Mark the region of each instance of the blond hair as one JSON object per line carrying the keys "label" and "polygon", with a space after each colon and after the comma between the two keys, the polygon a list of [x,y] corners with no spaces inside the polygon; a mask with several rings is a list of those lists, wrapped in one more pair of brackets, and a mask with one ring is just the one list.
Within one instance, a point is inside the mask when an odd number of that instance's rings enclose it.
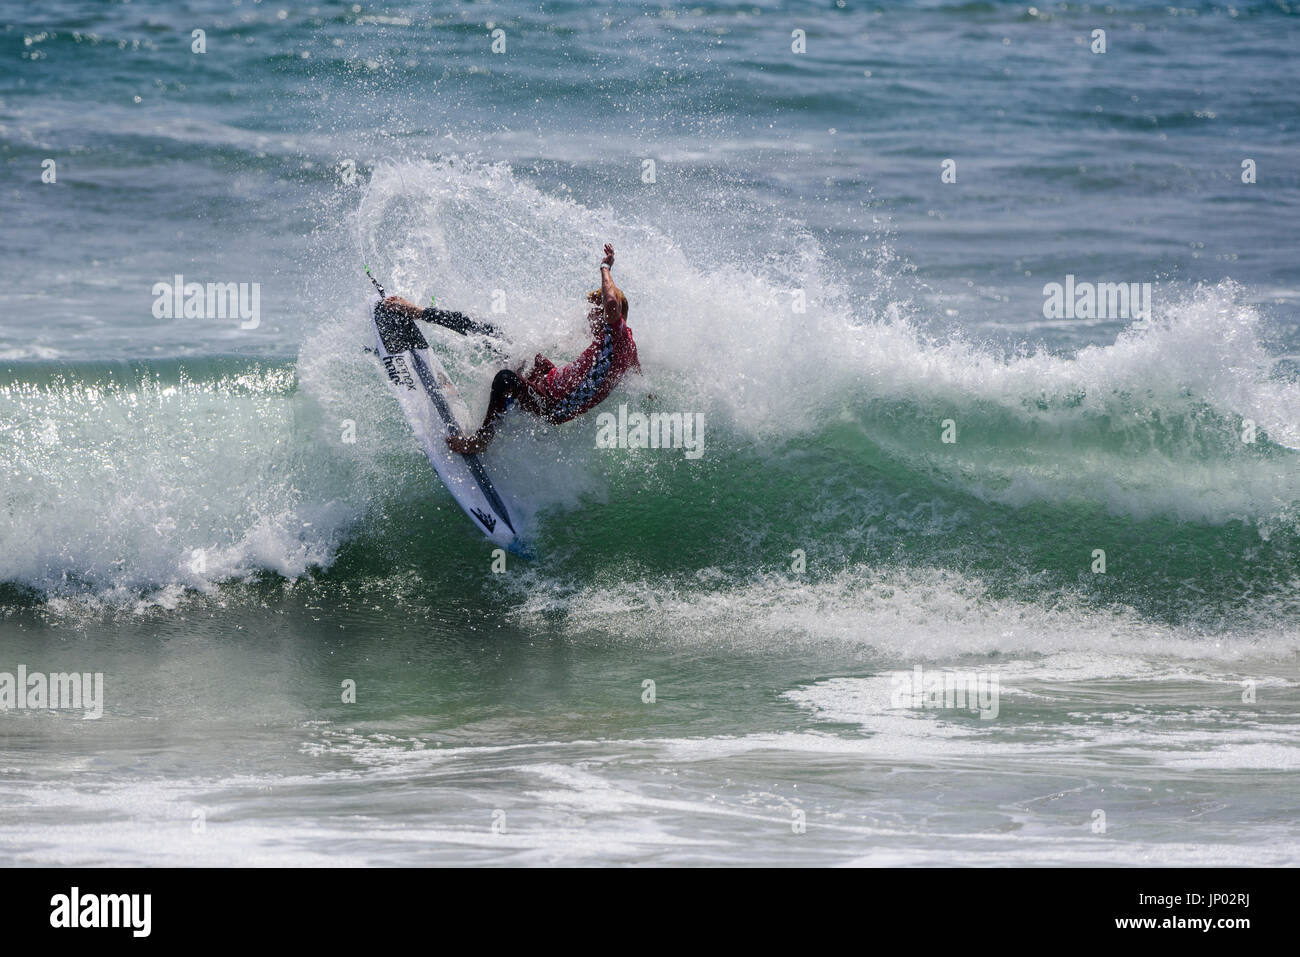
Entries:
{"label": "blond hair", "polygon": [[[629,312],[629,306],[628,301],[622,290],[615,286],[614,289],[616,297],[620,302],[622,318],[626,322]],[[599,305],[603,300],[602,290],[594,290],[589,292],[587,298],[590,303]]]}

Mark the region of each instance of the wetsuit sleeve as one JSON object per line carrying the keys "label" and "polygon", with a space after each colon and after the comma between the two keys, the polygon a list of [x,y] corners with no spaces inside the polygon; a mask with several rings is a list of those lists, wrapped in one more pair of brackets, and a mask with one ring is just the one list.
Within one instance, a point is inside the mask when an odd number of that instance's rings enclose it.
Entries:
{"label": "wetsuit sleeve", "polygon": [[421,310],[420,319],[432,323],[437,324],[463,335],[471,333],[496,337],[500,337],[500,332],[490,324],[473,320],[464,314],[459,312],[439,309],[435,307],[429,307]]}

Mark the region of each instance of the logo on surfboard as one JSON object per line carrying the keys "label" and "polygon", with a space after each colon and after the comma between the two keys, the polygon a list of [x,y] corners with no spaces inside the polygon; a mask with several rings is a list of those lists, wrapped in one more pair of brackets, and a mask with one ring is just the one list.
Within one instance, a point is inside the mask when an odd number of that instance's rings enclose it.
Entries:
{"label": "logo on surfboard", "polygon": [[403,385],[409,390],[415,390],[415,383],[403,357],[399,355],[383,357],[383,362],[389,378],[394,384]]}
{"label": "logo on surfboard", "polygon": [[472,508],[471,513],[475,517],[486,527],[489,532],[494,531],[497,522],[495,517],[485,513],[481,510],[477,508]]}

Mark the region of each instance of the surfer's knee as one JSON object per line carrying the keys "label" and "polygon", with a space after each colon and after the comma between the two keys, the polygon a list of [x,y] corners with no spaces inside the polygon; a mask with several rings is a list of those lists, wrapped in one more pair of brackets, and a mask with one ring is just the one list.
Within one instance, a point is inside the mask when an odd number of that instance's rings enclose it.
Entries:
{"label": "surfer's knee", "polygon": [[501,414],[507,411],[517,403],[524,411],[536,416],[545,414],[537,396],[526,382],[516,373],[508,369],[502,369],[494,376],[489,404],[489,416],[494,413]]}
{"label": "surfer's knee", "polygon": [[522,379],[508,369],[498,371],[492,382],[489,404],[489,417],[504,414],[515,402],[526,395],[526,387]]}
{"label": "surfer's knee", "polygon": [[502,369],[495,375],[491,389],[493,397],[516,397],[524,387],[523,379],[509,369]]}

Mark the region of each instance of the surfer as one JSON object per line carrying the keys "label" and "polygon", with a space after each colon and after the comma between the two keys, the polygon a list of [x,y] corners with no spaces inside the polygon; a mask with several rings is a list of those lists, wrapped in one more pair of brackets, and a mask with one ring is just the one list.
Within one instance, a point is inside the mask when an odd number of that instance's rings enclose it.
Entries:
{"label": "surfer", "polygon": [[[636,346],[627,322],[628,299],[612,280],[613,246],[606,243],[600,267],[602,289],[588,293],[587,300],[591,305],[588,315],[593,341],[576,360],[561,368],[539,353],[535,358],[533,368],[526,377],[521,375],[522,368],[499,370],[493,381],[487,411],[481,427],[473,434],[447,437],[446,442],[453,451],[462,454],[479,454],[487,448],[503,415],[516,403],[527,412],[555,424],[563,423],[589,410],[605,399],[629,369],[639,369]],[[413,318],[424,318],[447,325],[445,321],[425,315],[431,310],[421,310],[403,299],[393,297],[383,301],[383,308],[404,311]],[[472,322],[458,313],[452,313],[459,321]]]}

